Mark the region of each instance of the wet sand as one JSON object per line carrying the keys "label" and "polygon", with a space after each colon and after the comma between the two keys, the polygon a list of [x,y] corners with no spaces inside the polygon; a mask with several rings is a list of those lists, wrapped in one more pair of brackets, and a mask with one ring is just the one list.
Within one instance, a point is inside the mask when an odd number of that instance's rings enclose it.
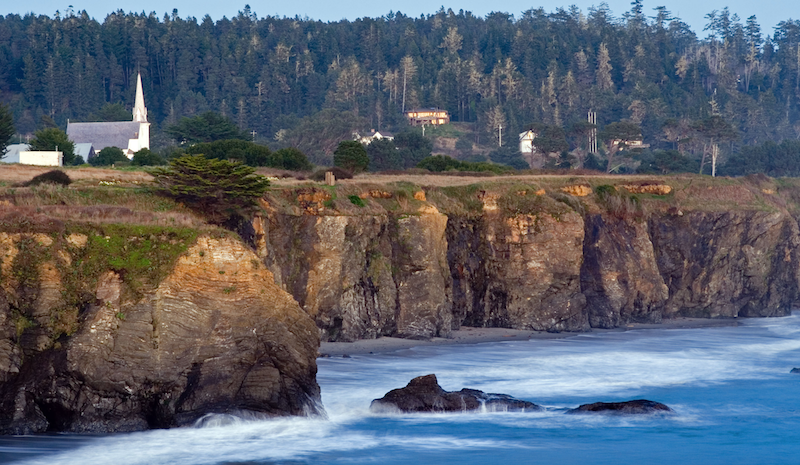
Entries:
{"label": "wet sand", "polygon": [[[450,338],[433,338],[429,340],[421,340],[387,337],[349,342],[322,342],[319,351],[321,357],[372,354],[391,352],[419,346],[468,344],[509,341],[519,341],[537,339],[555,339],[571,337],[588,333],[572,332],[550,333],[546,332],[497,328],[482,328],[463,327],[453,332]],[[623,327],[611,329],[592,329],[591,333],[616,332],[644,329],[678,329],[738,326],[738,319],[732,319],[676,318],[667,320],[660,324],[630,324]]]}

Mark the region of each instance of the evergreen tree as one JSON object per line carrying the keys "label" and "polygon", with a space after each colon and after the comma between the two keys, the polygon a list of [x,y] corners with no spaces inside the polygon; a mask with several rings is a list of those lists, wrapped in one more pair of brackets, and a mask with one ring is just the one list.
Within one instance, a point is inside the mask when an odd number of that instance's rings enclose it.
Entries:
{"label": "evergreen tree", "polygon": [[369,159],[369,167],[370,171],[398,170],[403,168],[403,164],[398,150],[394,142],[388,139],[378,139],[371,142],[366,148]]}
{"label": "evergreen tree", "polygon": [[165,132],[178,142],[191,144],[201,142],[210,142],[228,139],[239,139],[246,140],[247,138],[229,119],[214,112],[209,111],[195,117],[184,117],[178,123],[168,127]]}
{"label": "evergreen tree", "polygon": [[30,140],[29,144],[34,151],[59,151],[63,153],[63,165],[72,165],[75,159],[74,150],[74,143],[68,139],[66,133],[56,128],[48,128],[36,132],[33,139]]}
{"label": "evergreen tree", "polygon": [[402,168],[410,168],[415,166],[421,161],[432,154],[433,142],[429,139],[425,138],[420,132],[414,130],[410,130],[395,134],[394,143],[399,151],[398,157]]}
{"label": "evergreen tree", "polygon": [[353,173],[361,172],[366,170],[369,164],[369,159],[365,148],[359,141],[341,141],[334,153],[334,165],[347,170]]}
{"label": "evergreen tree", "polygon": [[15,132],[13,116],[9,108],[0,102],[0,159],[5,157],[7,148]]}

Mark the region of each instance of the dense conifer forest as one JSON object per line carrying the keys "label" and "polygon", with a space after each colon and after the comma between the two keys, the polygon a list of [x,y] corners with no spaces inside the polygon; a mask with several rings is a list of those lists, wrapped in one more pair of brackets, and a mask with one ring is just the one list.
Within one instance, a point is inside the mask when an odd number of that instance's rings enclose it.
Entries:
{"label": "dense conifer forest", "polygon": [[[464,11],[441,10],[433,15],[414,17],[392,12],[383,17],[326,23],[302,18],[258,17],[248,6],[231,19],[198,18],[117,11],[100,22],[82,12],[0,17],[0,99],[10,105],[19,134],[31,133],[51,119],[61,128],[68,121],[94,121],[118,118],[132,107],[136,72],[142,73],[147,104],[157,143],[169,124],[211,110],[222,114],[263,143],[301,146],[316,134],[375,129],[399,130],[405,124],[402,111],[416,107],[439,107],[448,110],[454,123],[472,123],[474,143],[496,143],[498,124],[515,144],[516,134],[534,124],[563,127],[572,147],[581,146],[581,125],[589,110],[596,111],[598,127],[621,121],[637,124],[651,147],[697,154],[708,149],[714,116],[732,130],[716,138],[725,157],[740,153],[742,147],[800,139],[800,21],[785,21],[764,31],[754,16],[742,21],[727,9],[709,12],[703,39],[663,7],[645,12],[639,0],[620,17],[614,17],[605,5],[585,11],[573,7],[550,13],[535,8],[518,15],[496,12],[480,18]],[[335,149],[313,141],[312,161]]]}

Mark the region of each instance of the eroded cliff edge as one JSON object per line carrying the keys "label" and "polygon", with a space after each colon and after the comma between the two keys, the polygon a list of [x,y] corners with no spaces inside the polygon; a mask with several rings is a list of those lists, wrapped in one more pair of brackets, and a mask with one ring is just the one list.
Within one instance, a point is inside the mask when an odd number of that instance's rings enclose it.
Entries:
{"label": "eroded cliff edge", "polygon": [[319,401],[315,359],[320,340],[313,322],[290,295],[276,286],[272,275],[240,240],[220,232],[198,236],[175,228],[98,226],[81,225],[78,233],[55,221],[46,228],[29,224],[26,232],[0,233],[2,276],[0,290],[0,433],[19,434],[49,431],[96,432],[129,431],[189,424],[206,414],[243,410],[271,415],[294,415],[315,412]]}
{"label": "eroded cliff edge", "polygon": [[[255,230],[260,255],[278,281],[315,320],[324,341],[347,341],[384,336],[420,338],[445,337],[460,326],[495,327],[558,332],[620,327],[633,322],[652,323],[681,316],[723,318],[788,315],[798,296],[800,268],[796,250],[800,240],[796,218],[769,191],[746,185],[720,188],[750,203],[701,203],[711,188],[690,186],[669,195],[633,193],[614,186],[600,186],[597,194],[589,185],[544,189],[535,184],[475,185],[456,188],[401,186],[395,190],[352,184],[340,190],[317,188],[284,191],[272,197]],[[355,195],[363,202],[347,200]]]}

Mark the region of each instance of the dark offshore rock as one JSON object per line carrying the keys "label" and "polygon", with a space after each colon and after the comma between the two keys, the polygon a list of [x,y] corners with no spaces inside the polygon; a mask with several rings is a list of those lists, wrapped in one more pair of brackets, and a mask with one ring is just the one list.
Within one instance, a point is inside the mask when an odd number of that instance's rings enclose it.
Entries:
{"label": "dark offshore rock", "polygon": [[392,390],[380,399],[373,400],[370,407],[371,412],[383,413],[401,412],[405,413],[424,412],[463,412],[479,410],[485,407],[489,411],[534,411],[542,409],[535,404],[502,394],[493,394],[471,389],[449,392],[441,388],[434,374],[413,378],[406,387]]}
{"label": "dark offshore rock", "polygon": [[794,368],[789,372],[791,373],[800,374],[800,368]]}
{"label": "dark offshore rock", "polygon": [[669,290],[669,297],[664,305],[664,318],[678,316],[712,318],[785,316],[789,314],[793,303],[798,300],[798,246],[800,242],[797,223],[790,215],[780,212],[733,211],[729,212],[694,212],[681,216],[653,216],[649,222],[649,228],[659,270]]}
{"label": "dark offshore rock", "polygon": [[618,402],[610,403],[600,402],[582,405],[573,409],[566,412],[572,414],[579,413],[595,413],[632,414],[645,414],[673,412],[670,408],[664,404],[658,402],[642,399],[623,402]]}
{"label": "dark offshore rock", "polygon": [[669,291],[662,278],[657,267],[653,247],[645,222],[628,219],[620,219],[609,215],[591,214],[585,217],[585,237],[583,249],[584,258],[581,270],[581,288],[587,300],[587,308],[590,325],[597,328],[614,328],[630,323],[660,323],[662,318],[662,308],[669,296]]}
{"label": "dark offshore rock", "polygon": [[[64,284],[55,263],[43,262],[36,285],[25,287],[4,269],[0,295],[0,434],[25,434],[52,431],[87,432],[117,432],[186,425],[210,413],[254,412],[269,416],[315,413],[320,397],[316,378],[316,355],[319,341],[314,323],[288,294],[276,287],[271,273],[258,263],[257,256],[235,239],[201,237],[177,262],[169,275],[155,288],[137,296],[128,289],[118,273],[109,270],[99,277],[91,304],[81,311],[76,333],[53,340],[48,334],[46,322],[59,316],[65,305],[59,292]],[[40,240],[51,256],[69,263],[71,251],[80,249],[86,240],[65,239],[74,245],[65,249],[43,234]],[[13,327],[21,297],[27,298],[26,310],[36,323],[21,332]],[[0,250],[7,259],[17,253],[18,238],[0,233]]]}

